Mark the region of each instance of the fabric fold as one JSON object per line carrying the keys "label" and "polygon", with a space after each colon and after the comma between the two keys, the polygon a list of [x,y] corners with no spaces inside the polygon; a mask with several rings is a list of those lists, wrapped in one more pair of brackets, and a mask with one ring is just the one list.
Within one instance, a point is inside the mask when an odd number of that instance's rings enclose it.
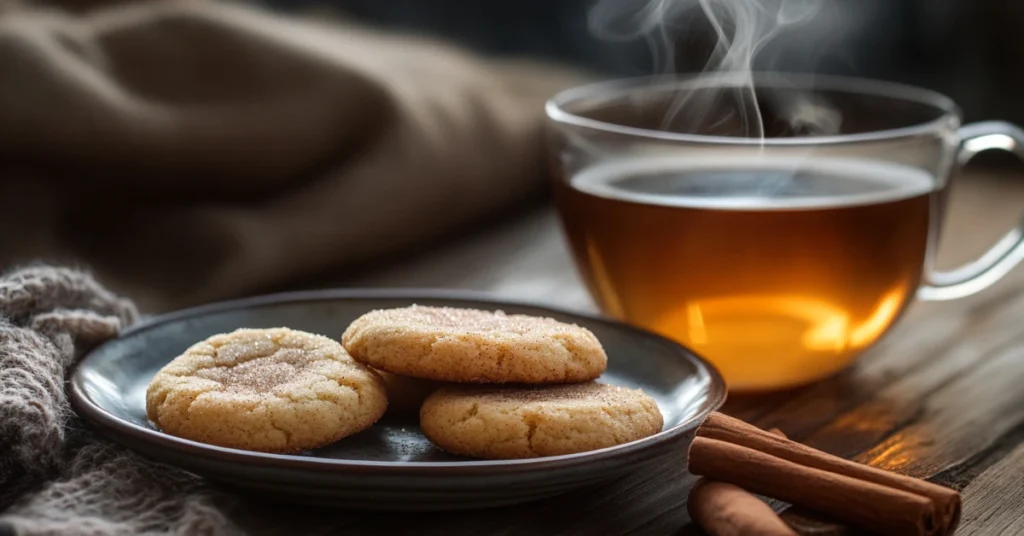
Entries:
{"label": "fabric fold", "polygon": [[543,142],[543,103],[553,92],[584,79],[580,74],[556,65],[478,57],[433,39],[377,32],[343,20],[329,22],[283,17],[241,4],[202,2],[147,2],[100,9],[84,17],[26,9],[9,10],[0,20],[0,144],[0,199],[19,198],[19,206],[0,216],[0,264],[31,259],[82,260],[104,281],[150,310],[162,310],[251,293],[373,261],[471,226],[502,210],[511,209],[544,192],[547,168]]}

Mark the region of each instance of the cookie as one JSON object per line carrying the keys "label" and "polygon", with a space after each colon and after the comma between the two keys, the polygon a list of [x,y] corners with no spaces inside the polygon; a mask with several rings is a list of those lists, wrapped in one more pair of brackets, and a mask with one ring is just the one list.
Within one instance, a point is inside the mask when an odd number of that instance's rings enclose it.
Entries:
{"label": "cookie", "polygon": [[293,452],[325,445],[369,427],[386,411],[387,402],[383,380],[370,369],[352,359],[338,342],[322,336],[284,328],[269,329],[243,329],[211,337],[190,347],[158,372],[151,381],[146,394],[147,415],[154,424],[171,435],[219,446],[266,452]]}
{"label": "cookie", "polygon": [[375,368],[401,375],[451,382],[512,383],[564,383],[585,381],[597,378],[606,369],[607,357],[597,337],[585,328],[547,318],[470,309],[415,306],[404,308],[372,311],[355,320],[342,335],[342,343],[354,358]]}
{"label": "cookie", "polygon": [[418,415],[420,408],[427,397],[444,384],[439,382],[399,375],[380,370],[375,370],[382,379],[386,390],[388,401],[388,414],[405,414]]}
{"label": "cookie", "polygon": [[513,388],[465,385],[443,387],[426,399],[419,415],[422,431],[434,444],[450,453],[477,458],[511,459],[561,455],[594,450],[634,441],[661,432],[664,420],[654,400],[642,391],[593,382],[579,384],[548,386],[526,386]]}

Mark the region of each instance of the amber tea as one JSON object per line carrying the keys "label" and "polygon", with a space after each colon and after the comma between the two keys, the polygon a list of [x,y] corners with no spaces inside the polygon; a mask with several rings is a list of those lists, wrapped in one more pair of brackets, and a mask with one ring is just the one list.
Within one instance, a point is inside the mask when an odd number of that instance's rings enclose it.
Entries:
{"label": "amber tea", "polygon": [[556,180],[556,195],[565,228],[585,281],[605,312],[678,340],[712,360],[735,389],[750,390],[800,384],[831,374],[880,337],[895,320],[918,289],[930,253],[930,230],[936,204],[935,180],[921,169],[877,161],[801,159],[797,160],[638,158],[597,164],[566,180]]}

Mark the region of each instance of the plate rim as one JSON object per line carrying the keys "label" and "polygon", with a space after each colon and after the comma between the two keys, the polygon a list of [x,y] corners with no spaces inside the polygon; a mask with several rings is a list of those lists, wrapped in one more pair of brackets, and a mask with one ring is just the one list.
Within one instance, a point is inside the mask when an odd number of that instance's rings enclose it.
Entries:
{"label": "plate rim", "polygon": [[[172,311],[146,318],[88,352],[75,362],[68,378],[68,399],[77,414],[101,428],[109,429],[114,435],[126,435],[154,446],[211,461],[251,464],[266,468],[315,470],[349,474],[362,472],[374,474],[456,476],[462,473],[475,475],[483,471],[493,474],[513,472],[559,469],[563,470],[624,456],[637,455],[678,438],[697,427],[704,418],[724,404],[728,393],[724,380],[715,366],[692,349],[657,333],[603,316],[556,307],[547,303],[507,299],[488,292],[454,289],[388,287],[384,288],[336,288],[279,292],[213,302]],[[347,299],[409,299],[454,300],[537,309],[545,312],[576,317],[637,333],[676,348],[682,356],[704,370],[709,378],[708,396],[694,415],[672,427],[640,440],[595,450],[563,455],[521,459],[409,462],[340,459],[268,453],[223,447],[178,437],[124,420],[96,404],[84,392],[81,367],[91,356],[123,339],[171,322],[227,311],[279,304],[342,300]]]}

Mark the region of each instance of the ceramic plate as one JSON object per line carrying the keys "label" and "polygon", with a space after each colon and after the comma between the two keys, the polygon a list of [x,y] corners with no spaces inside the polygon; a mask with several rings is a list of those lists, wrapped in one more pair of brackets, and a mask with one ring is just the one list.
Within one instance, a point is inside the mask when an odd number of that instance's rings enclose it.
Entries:
{"label": "ceramic plate", "polygon": [[[149,457],[172,464],[243,491],[264,492],[279,498],[365,509],[428,510],[483,507],[538,499],[622,475],[642,464],[655,463],[668,452],[687,449],[696,426],[725,400],[725,387],[717,372],[692,352],[668,339],[613,321],[530,305],[490,300],[478,295],[452,292],[339,290],[280,294],[213,304],[157,317],[131,329],[88,354],[77,365],[70,382],[70,398],[77,412],[113,439]],[[339,338],[346,326],[359,315],[374,309],[414,305],[465,307],[547,316],[589,327],[601,341],[609,356],[608,369],[600,381],[646,390],[657,401],[666,421],[662,433],[628,444],[577,454],[521,460],[495,461],[455,457],[434,447],[422,436],[415,419],[387,416],[368,430],[325,447],[297,455],[277,455],[218,447],[174,437],[158,430],[146,419],[145,390],[154,373],[192,344],[214,334],[245,327],[259,328],[283,326]]]}

